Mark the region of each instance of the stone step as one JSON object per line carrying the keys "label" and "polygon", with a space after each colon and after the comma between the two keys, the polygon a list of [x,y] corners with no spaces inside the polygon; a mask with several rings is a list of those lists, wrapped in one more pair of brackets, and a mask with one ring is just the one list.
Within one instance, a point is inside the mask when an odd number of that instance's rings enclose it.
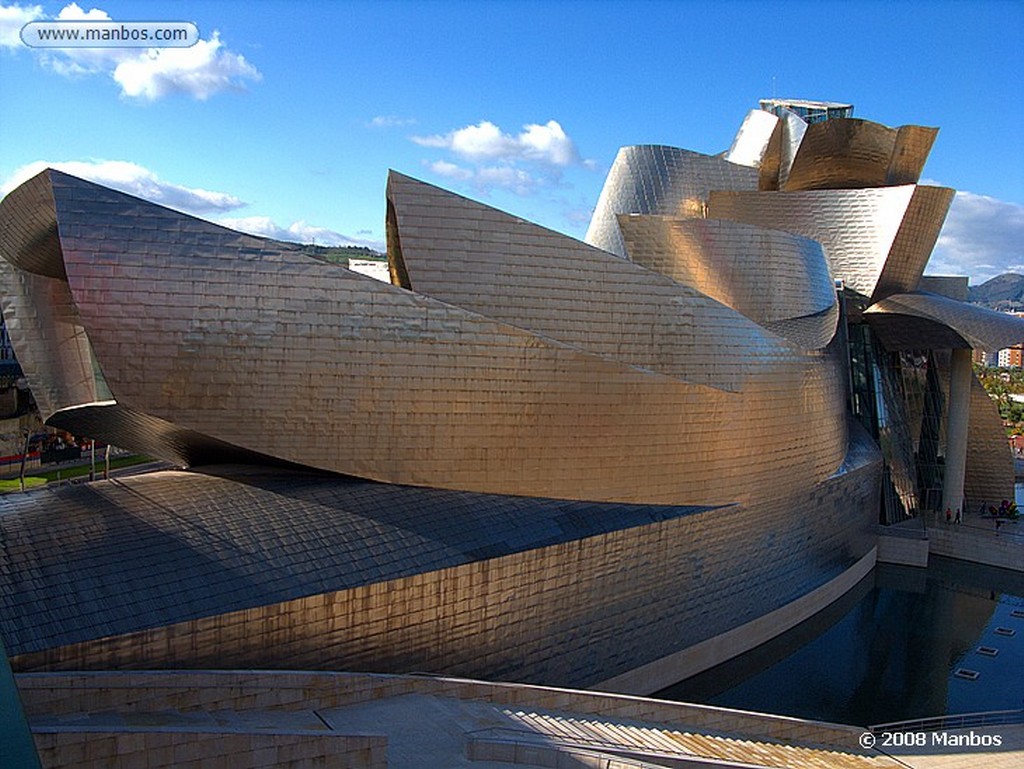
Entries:
{"label": "stone step", "polygon": [[682,731],[654,726],[521,709],[500,711],[523,731],[580,748],[604,752],[650,756],[653,760],[692,757],[697,756],[716,760],[769,767],[783,767],[787,769],[874,769],[896,765],[887,759],[825,749]]}

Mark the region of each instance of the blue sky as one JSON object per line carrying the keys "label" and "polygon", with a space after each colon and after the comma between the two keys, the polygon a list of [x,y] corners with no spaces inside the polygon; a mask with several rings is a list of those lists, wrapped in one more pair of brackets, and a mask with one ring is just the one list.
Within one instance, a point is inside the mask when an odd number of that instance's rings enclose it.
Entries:
{"label": "blue sky", "polygon": [[[269,0],[188,2],[6,3],[0,0],[0,193],[44,165],[64,164],[68,170],[208,218],[262,234],[324,244],[356,242],[382,247],[385,179],[390,167],[581,238],[609,165],[621,144],[662,143],[713,154],[727,148],[746,112],[767,95],[853,102],[858,116],[893,125],[916,123],[941,127],[924,177],[959,191],[928,272],[969,274],[975,283],[1009,269],[1024,272],[1024,2],[627,2],[616,0],[533,2],[273,2]],[[17,36],[25,21],[85,16],[118,20],[189,20],[199,27],[201,42],[193,48],[152,54],[143,50],[61,52],[27,48]]]}

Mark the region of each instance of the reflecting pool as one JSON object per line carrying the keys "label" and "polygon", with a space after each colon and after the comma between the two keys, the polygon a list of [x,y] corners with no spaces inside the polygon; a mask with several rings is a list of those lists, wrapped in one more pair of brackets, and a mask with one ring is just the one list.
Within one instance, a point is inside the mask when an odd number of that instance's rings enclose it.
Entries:
{"label": "reflecting pool", "polygon": [[[780,637],[740,657],[658,693],[657,697],[861,725],[948,714],[1024,707],[1024,574],[932,556],[927,570],[881,564],[851,592],[819,614]],[[975,681],[956,676],[959,668],[979,673]]]}

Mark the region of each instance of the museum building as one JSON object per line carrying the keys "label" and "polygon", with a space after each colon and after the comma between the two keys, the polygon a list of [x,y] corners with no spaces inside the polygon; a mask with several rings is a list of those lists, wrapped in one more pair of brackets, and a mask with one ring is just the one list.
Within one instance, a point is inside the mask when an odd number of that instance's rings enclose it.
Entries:
{"label": "museum building", "polygon": [[999,349],[1024,341],[1024,321],[966,304],[966,279],[922,278],[954,192],[917,183],[938,129],[886,126],[852,117],[852,105],[825,105],[825,117],[809,121],[777,102],[748,114],[729,150],[715,157],[666,146],[625,146],[614,160],[583,242],[392,170],[386,187],[389,284],[316,259],[301,246],[243,234],[50,169],[27,181],[0,201],[2,315],[25,377],[47,425],[171,461],[182,469],[0,499],[0,637],[16,671],[179,668],[273,668],[442,673],[646,694],[728,659],[782,632],[842,595],[875,565],[878,527],[931,510],[1011,497],[1014,467],[996,410],[971,371],[971,349]]}

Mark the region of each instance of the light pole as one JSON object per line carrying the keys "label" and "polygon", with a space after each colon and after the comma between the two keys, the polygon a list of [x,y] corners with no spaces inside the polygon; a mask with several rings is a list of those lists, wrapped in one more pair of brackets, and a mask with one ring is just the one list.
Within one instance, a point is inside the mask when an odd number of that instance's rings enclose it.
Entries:
{"label": "light pole", "polygon": [[24,493],[25,487],[25,467],[29,444],[29,438],[30,434],[28,429],[24,429],[24,437],[25,437],[21,459],[19,478],[20,480],[20,490]]}

